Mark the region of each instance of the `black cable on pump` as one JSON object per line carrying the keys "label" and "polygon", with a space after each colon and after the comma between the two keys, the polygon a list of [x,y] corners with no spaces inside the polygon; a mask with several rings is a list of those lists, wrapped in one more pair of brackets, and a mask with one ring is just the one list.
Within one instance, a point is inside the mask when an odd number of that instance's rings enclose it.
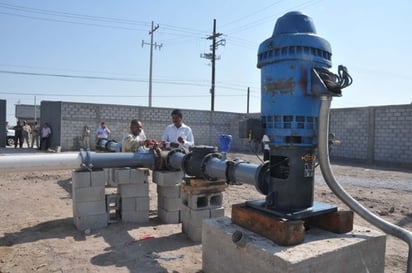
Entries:
{"label": "black cable on pump", "polygon": [[341,89],[347,87],[352,84],[353,81],[352,78],[347,71],[347,69],[344,65],[339,65],[338,68],[338,75],[335,74],[324,68],[315,68],[316,71],[325,84],[329,91],[330,91],[338,95],[341,95]]}

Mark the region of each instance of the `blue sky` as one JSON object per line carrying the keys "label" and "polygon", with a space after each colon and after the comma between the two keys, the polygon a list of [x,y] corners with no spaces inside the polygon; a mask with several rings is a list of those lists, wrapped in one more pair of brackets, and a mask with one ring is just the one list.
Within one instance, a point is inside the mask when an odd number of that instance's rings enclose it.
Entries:
{"label": "blue sky", "polygon": [[332,45],[332,72],[336,73],[338,64],[346,65],[354,81],[351,86],[343,90],[343,97],[333,99],[332,108],[401,104],[410,104],[412,100],[412,73],[410,67],[412,63],[410,17],[412,13],[412,0],[386,1],[329,1],[323,0],[297,1],[225,1],[219,0],[201,1],[178,0],[174,1],[98,0],[76,0],[66,1],[44,0],[31,1],[15,0],[0,0],[0,98],[8,100],[7,119],[14,123],[14,103],[31,104],[45,100],[70,101],[148,106],[149,67],[150,47],[141,42],[150,43],[149,32],[152,20],[159,27],[154,33],[154,42],[163,46],[153,52],[152,107],[174,107],[205,110],[210,110],[210,94],[211,70],[210,61],[199,56],[203,53],[210,53],[210,41],[205,38],[212,34],[213,19],[217,20],[217,31],[226,42],[225,46],[219,46],[217,53],[220,57],[216,62],[215,111],[247,112],[247,88],[250,87],[250,112],[260,112],[260,71],[256,66],[256,57],[259,44],[271,36],[277,19],[289,11],[301,11],[313,19],[318,34]]}

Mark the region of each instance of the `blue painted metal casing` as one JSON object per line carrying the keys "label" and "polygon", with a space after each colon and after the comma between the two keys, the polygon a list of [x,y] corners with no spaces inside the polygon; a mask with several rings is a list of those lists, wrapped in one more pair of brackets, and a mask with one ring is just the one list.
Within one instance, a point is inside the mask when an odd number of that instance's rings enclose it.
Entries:
{"label": "blue painted metal casing", "polygon": [[299,146],[307,147],[317,145],[317,126],[320,104],[319,96],[329,92],[314,68],[331,68],[331,48],[329,43],[324,39],[318,36],[311,18],[299,12],[290,12],[279,18],[276,23],[272,37],[264,41],[259,47],[257,68],[261,68],[261,117],[265,132],[271,139],[271,143],[276,145]]}

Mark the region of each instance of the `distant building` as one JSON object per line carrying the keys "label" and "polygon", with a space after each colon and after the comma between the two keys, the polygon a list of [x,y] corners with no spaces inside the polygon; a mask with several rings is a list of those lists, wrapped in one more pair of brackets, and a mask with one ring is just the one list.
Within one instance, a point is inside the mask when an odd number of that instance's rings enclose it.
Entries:
{"label": "distant building", "polygon": [[25,104],[16,104],[15,107],[15,115],[16,119],[21,121],[25,121],[30,124],[34,124],[35,121],[40,121],[40,105],[35,105],[37,106]]}

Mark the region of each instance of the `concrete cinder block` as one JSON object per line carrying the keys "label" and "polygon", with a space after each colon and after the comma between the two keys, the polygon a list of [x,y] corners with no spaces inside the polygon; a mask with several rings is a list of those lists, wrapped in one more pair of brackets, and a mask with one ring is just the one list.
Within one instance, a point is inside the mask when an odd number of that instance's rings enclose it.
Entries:
{"label": "concrete cinder block", "polygon": [[113,176],[114,183],[118,185],[121,184],[135,184],[146,183],[148,182],[148,178],[150,175],[150,170],[147,168],[116,168],[118,169],[114,169]]}
{"label": "concrete cinder block", "polygon": [[172,211],[180,211],[182,204],[182,202],[180,198],[170,198],[158,196],[158,208],[167,209],[165,210]]}
{"label": "concrete cinder block", "polygon": [[74,188],[95,187],[104,187],[106,183],[106,178],[105,171],[103,170],[96,171],[80,170],[81,171],[76,170],[72,172],[72,187]]}
{"label": "concrete cinder block", "polygon": [[101,171],[91,171],[91,187],[104,187],[106,184],[106,178],[104,170],[99,170]]}
{"label": "concrete cinder block", "polygon": [[163,186],[167,187],[174,186],[180,184],[184,175],[185,174],[181,171],[162,171],[157,170],[153,171],[153,179],[152,177],[153,182],[157,184],[159,186]]}
{"label": "concrete cinder block", "polygon": [[223,217],[225,212],[224,207],[219,207],[221,208],[216,208],[210,209],[210,218],[214,218]]}
{"label": "concrete cinder block", "polygon": [[100,201],[105,200],[105,188],[103,187],[89,187],[87,188],[75,188],[72,190],[72,194],[73,204],[79,202],[87,202]]}
{"label": "concrete cinder block", "polygon": [[217,193],[197,194],[186,193],[182,193],[182,203],[192,209],[201,209],[214,208],[221,207],[223,202],[223,195],[222,191]]}
{"label": "concrete cinder block", "polygon": [[143,183],[141,184],[120,184],[118,187],[118,193],[120,194],[121,198],[134,197],[147,197],[149,194],[149,187],[148,183]]}
{"label": "concrete cinder block", "polygon": [[135,209],[138,211],[145,210],[149,211],[150,207],[150,198],[147,196],[143,197],[136,197],[136,205]]}
{"label": "concrete cinder block", "polygon": [[150,175],[150,170],[147,168],[137,168],[135,169],[131,169],[130,172],[130,183],[133,184],[147,184],[148,182],[148,178]]}
{"label": "concrete cinder block", "polygon": [[209,209],[202,209],[194,210],[188,207],[183,205],[181,208],[181,214],[182,232],[186,234],[192,241],[197,242],[201,242],[202,226],[202,221],[205,219],[209,219],[211,214]]}
{"label": "concrete cinder block", "polygon": [[91,186],[91,176],[90,171],[81,171],[73,170],[72,173],[72,187],[73,189],[82,188],[86,188]]}
{"label": "concrete cinder block", "polygon": [[181,215],[180,210],[176,211],[169,211],[165,209],[161,208],[158,208],[158,216],[162,223],[169,224],[177,224],[181,222]]}
{"label": "concrete cinder block", "polygon": [[162,197],[171,198],[179,198],[181,197],[181,193],[180,184],[176,184],[178,185],[168,186],[161,186],[157,185],[157,190],[158,196]]}
{"label": "concrete cinder block", "polygon": [[182,206],[182,222],[195,223],[201,226],[202,220],[210,218],[210,210],[208,209],[201,209],[195,210],[190,208],[186,206]]}
{"label": "concrete cinder block", "polygon": [[198,227],[194,228],[190,228],[186,231],[182,231],[194,242],[197,243],[201,243],[202,241],[202,229],[201,227]]}
{"label": "concrete cinder block", "polygon": [[120,205],[121,210],[126,211],[135,211],[136,209],[136,197],[131,197],[127,198],[121,198]]}
{"label": "concrete cinder block", "polygon": [[117,168],[113,170],[113,178],[114,182],[116,185],[125,184],[130,184],[130,173],[131,169],[129,168]]}
{"label": "concrete cinder block", "polygon": [[[314,228],[310,229],[305,235],[304,243],[294,246],[278,246],[268,239],[232,223],[230,218],[226,217],[203,220],[202,239],[202,270],[209,273],[216,273],[220,272],[235,273],[257,272],[266,273],[309,273],[313,272],[332,273],[365,272],[383,273],[384,269],[386,237],[383,233],[363,227],[355,226],[352,232],[344,234],[337,234]],[[235,232],[242,235],[240,241],[245,245],[233,243],[232,237]]]}
{"label": "concrete cinder block", "polygon": [[122,222],[135,223],[145,223],[149,222],[149,210],[141,210],[137,211],[135,210],[133,211],[122,211],[121,214],[121,220]]}
{"label": "concrete cinder block", "polygon": [[144,211],[149,211],[150,201],[149,197],[129,197],[127,198],[121,198],[121,211],[139,211],[143,210]]}
{"label": "concrete cinder block", "polygon": [[104,200],[98,200],[100,201],[84,202],[73,202],[73,215],[76,216],[86,216],[97,215],[106,213],[106,201]]}
{"label": "concrete cinder block", "polygon": [[96,215],[80,216],[75,216],[73,217],[75,226],[78,230],[95,229],[106,227],[108,224],[108,215],[105,213]]}
{"label": "concrete cinder block", "polygon": [[105,170],[104,168],[106,179],[106,185],[109,187],[117,187],[118,184],[116,182],[114,178],[114,173],[115,169],[113,168],[106,168]]}

